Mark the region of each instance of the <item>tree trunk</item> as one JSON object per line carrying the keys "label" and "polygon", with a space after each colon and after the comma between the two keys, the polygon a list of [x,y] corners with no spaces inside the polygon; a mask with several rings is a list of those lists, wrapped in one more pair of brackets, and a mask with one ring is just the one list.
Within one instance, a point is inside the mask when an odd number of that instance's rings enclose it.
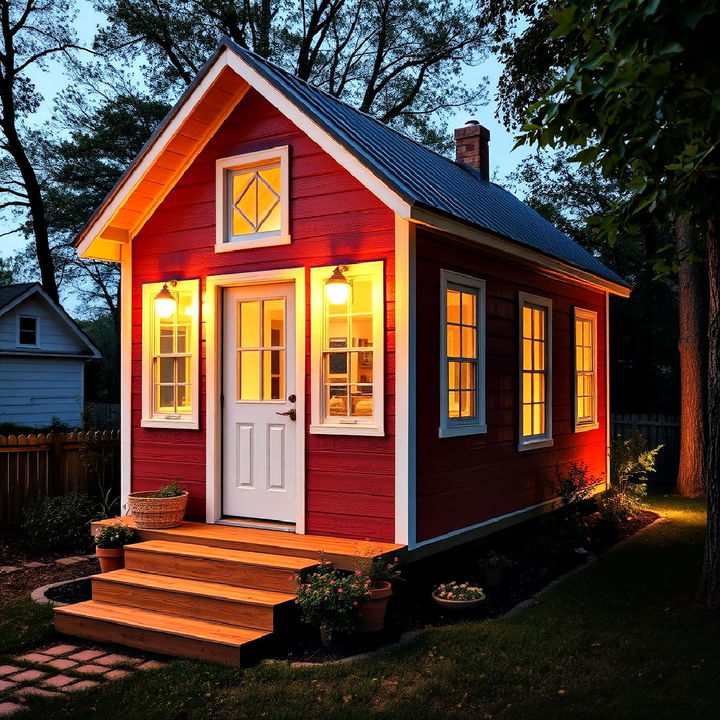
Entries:
{"label": "tree trunk", "polygon": [[709,288],[708,349],[706,463],[707,517],[706,538],[702,576],[697,598],[698,602],[712,609],[720,609],[720,236],[720,216],[715,216],[708,223],[707,241]]}
{"label": "tree trunk", "polygon": [[681,414],[680,425],[680,455],[676,489],[678,494],[685,497],[698,497],[703,495],[705,435],[704,379],[703,304],[703,269],[702,264],[685,259],[692,246],[692,230],[687,216],[678,216],[675,221],[675,228],[677,248],[680,258],[678,302],[679,316],[679,341]]}

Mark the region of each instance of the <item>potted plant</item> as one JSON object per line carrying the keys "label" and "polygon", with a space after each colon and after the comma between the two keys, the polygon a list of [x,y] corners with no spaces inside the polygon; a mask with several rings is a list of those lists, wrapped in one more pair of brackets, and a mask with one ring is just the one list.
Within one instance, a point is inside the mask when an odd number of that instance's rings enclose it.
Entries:
{"label": "potted plant", "polygon": [[188,497],[188,491],[175,480],[162,486],[159,490],[130,493],[128,497],[129,508],[138,529],[165,529],[180,526],[185,513]]}
{"label": "potted plant", "polygon": [[439,606],[445,609],[456,610],[467,610],[475,608],[485,600],[485,594],[482,588],[472,585],[467,582],[458,584],[455,580],[450,582],[441,584],[433,591],[432,596],[435,603]]}
{"label": "potted plant", "polygon": [[485,579],[487,586],[494,589],[498,589],[502,586],[507,574],[507,571],[515,566],[516,562],[509,557],[490,550],[484,557],[480,559],[479,564],[483,568]]}
{"label": "potted plant", "polygon": [[305,574],[299,581],[296,602],[301,609],[304,622],[319,626],[322,643],[328,647],[336,644],[339,638],[349,635],[355,628],[358,605],[369,596],[370,580],[359,575],[343,573],[330,563],[321,561],[316,569]]}
{"label": "potted plant", "polygon": [[384,629],[386,613],[389,599],[392,594],[392,583],[400,579],[399,561],[397,557],[390,561],[381,557],[364,558],[364,567],[357,568],[356,575],[370,580],[369,591],[369,597],[359,604],[357,618],[357,630],[363,632],[378,632]]}
{"label": "potted plant", "polygon": [[123,523],[117,522],[102,526],[95,534],[96,553],[99,560],[102,574],[124,568],[124,546],[135,541],[135,531]]}

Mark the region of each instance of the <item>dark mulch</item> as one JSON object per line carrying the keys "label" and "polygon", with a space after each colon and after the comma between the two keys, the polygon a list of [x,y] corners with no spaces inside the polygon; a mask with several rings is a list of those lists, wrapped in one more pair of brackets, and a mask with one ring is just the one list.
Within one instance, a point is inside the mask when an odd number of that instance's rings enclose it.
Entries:
{"label": "dark mulch", "polygon": [[[290,637],[279,638],[273,657],[294,662],[322,662],[373,650],[398,641],[403,632],[425,627],[454,624],[464,620],[478,620],[500,616],[519,603],[534,596],[555,579],[586,563],[589,557],[603,552],[650,524],[659,517],[655,512],[643,511],[633,518],[619,522],[603,519],[596,510],[595,502],[589,501],[581,505],[583,513],[579,531],[576,523],[566,521],[557,513],[532,519],[486,538],[462,545],[413,563],[404,568],[404,581],[397,584],[388,609],[386,630],[381,633],[358,634],[332,648],[326,648],[319,643],[318,629],[300,624]],[[452,580],[467,581],[483,587],[486,593],[486,602],[478,608],[464,612],[442,610],[431,599],[432,590],[440,583]],[[509,560],[512,566],[497,573],[487,572],[480,561],[491,551]]]}
{"label": "dark mulch", "polygon": [[[44,585],[85,576],[99,572],[99,565],[94,555],[83,561],[70,565],[57,564],[57,558],[86,555],[90,549],[68,550],[63,552],[41,553],[34,551],[20,535],[7,531],[0,535],[0,566],[13,566],[22,568],[13,572],[0,574],[0,604],[28,594],[35,589]],[[41,567],[33,568],[21,567],[27,562],[37,562],[44,563]]]}

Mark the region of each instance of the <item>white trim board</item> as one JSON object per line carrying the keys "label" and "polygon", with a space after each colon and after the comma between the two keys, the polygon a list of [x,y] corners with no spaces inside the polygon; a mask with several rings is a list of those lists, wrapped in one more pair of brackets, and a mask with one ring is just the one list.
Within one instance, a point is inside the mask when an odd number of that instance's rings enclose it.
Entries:
{"label": "white trim board", "polygon": [[125,512],[125,508],[132,485],[132,244],[121,246],[120,309],[121,313],[120,352],[120,398],[121,402],[120,413],[120,463],[121,513]]}
{"label": "white trim board", "polygon": [[206,346],[206,523],[215,524],[222,518],[222,405],[221,401],[222,385],[222,290],[226,287],[244,286],[285,282],[294,282],[296,295],[295,312],[296,334],[296,443],[296,514],[295,531],[299,534],[305,533],[305,343],[305,309],[306,303],[305,280],[305,267],[286,269],[207,276],[203,310]]}

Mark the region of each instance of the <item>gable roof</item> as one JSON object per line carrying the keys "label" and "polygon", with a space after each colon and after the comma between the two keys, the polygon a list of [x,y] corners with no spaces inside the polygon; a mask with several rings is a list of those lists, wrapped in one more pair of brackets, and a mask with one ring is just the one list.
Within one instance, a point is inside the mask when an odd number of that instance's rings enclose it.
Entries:
{"label": "gable roof", "polygon": [[[59,322],[66,326],[70,331],[87,349],[86,357],[101,358],[102,354],[86,334],[69,315],[59,303],[54,302],[38,281],[31,283],[22,283],[10,285],[0,286],[0,317],[19,305],[29,298],[36,295],[41,298],[50,309],[58,318]],[[31,352],[43,354],[41,349],[37,351],[17,351],[23,354]]]}
{"label": "gable roof", "polygon": [[[202,101],[201,86],[219,66],[232,68],[251,86],[263,85],[263,93],[270,102],[283,105],[282,110],[314,139],[318,140],[319,134],[330,138],[337,147],[328,150],[341,165],[350,163],[357,178],[396,212],[405,218],[418,217],[418,211],[426,210],[434,216],[441,216],[468,228],[488,232],[509,244],[558,261],[611,285],[613,291],[627,294],[628,284],[599,260],[501,186],[482,179],[477,171],[433,151],[304,81],[224,37],[215,52],[95,215],[77,242],[81,252],[87,249],[87,234],[107,206],[117,202],[123,186],[140,167],[173,124],[177,123],[180,110],[187,103]],[[235,89],[238,103],[245,89]],[[105,212],[106,226],[110,220],[110,214]]]}

